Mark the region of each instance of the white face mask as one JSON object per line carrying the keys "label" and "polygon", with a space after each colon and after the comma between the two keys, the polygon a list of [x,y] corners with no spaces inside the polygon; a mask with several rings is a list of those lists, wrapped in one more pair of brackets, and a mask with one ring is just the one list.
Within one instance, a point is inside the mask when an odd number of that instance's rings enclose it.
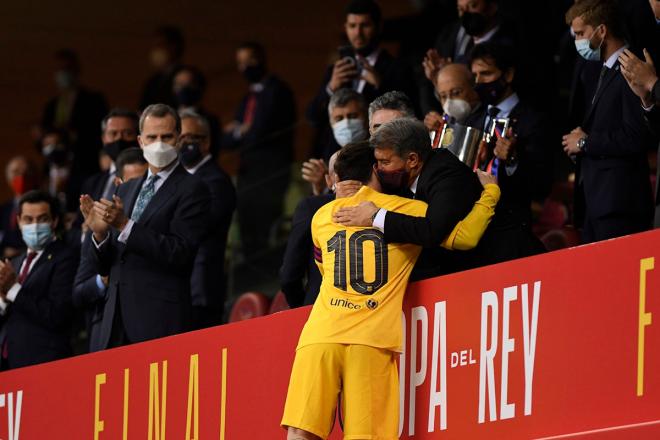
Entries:
{"label": "white face mask", "polygon": [[151,165],[157,168],[164,168],[172,163],[177,157],[177,151],[174,146],[158,141],[145,146],[142,148],[145,159]]}
{"label": "white face mask", "polygon": [[352,142],[356,142],[368,139],[368,133],[364,126],[364,120],[357,118],[345,118],[340,121],[332,125],[333,132],[336,142],[342,147]]}
{"label": "white face mask", "polygon": [[464,121],[470,114],[472,109],[470,104],[466,101],[462,99],[454,99],[450,98],[445,102],[444,106],[445,113],[460,123]]}

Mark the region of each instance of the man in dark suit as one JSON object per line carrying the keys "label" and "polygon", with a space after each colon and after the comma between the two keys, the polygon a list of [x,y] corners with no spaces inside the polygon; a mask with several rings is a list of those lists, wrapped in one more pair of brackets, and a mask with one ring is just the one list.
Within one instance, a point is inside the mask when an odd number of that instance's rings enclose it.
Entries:
{"label": "man in dark suit", "polygon": [[381,10],[377,3],[372,0],[351,0],[346,8],[344,29],[350,46],[342,49],[340,54],[342,58],[327,68],[318,92],[306,111],[307,120],[316,128],[317,132],[312,156],[327,161],[332,154],[340,148],[335,141],[328,123],[328,105],[330,96],[338,90],[347,87],[352,88],[364,96],[364,100],[368,104],[374,99],[385,92],[395,90],[403,91],[410,96],[415,96],[414,83],[411,70],[384,49],[379,47],[379,34],[381,30]]}
{"label": "man in dark suit", "polygon": [[74,192],[78,193],[84,180],[98,170],[98,152],[101,147],[99,129],[101,121],[108,111],[106,100],[100,93],[91,91],[80,85],[79,79],[81,68],[78,56],[74,51],[66,49],[56,52],[56,68],[55,79],[59,92],[57,96],[48,101],[43,111],[41,125],[46,129],[59,129],[65,131],[71,142],[71,149],[73,156],[71,185],[75,188]]}
{"label": "man in dark suit", "polygon": [[498,235],[497,250],[491,247],[489,251],[491,258],[483,263],[507,260],[528,256],[545,251],[542,244],[532,233],[532,202],[540,207],[549,193],[553,176],[553,156],[551,152],[552,130],[546,116],[536,110],[525,100],[519,97],[513,87],[516,70],[513,47],[491,42],[476,45],[471,54],[470,67],[476,83],[475,88],[483,104],[481,111],[470,115],[464,124],[488,132],[494,119],[509,119],[510,127],[506,133],[498,133],[494,136],[481,157],[480,168],[497,175],[502,197],[496,209],[496,214],[482,243],[484,247],[494,233]]}
{"label": "man in dark suit", "polygon": [[238,218],[244,254],[248,257],[254,257],[268,247],[269,228],[263,225],[273,225],[282,214],[284,197],[290,180],[290,167],[293,154],[293,139],[295,124],[295,104],[293,94],[289,86],[276,76],[271,74],[267,70],[265,49],[259,43],[249,42],[239,46],[236,52],[237,67],[249,84],[249,92],[243,99],[237,110],[234,120],[224,127],[223,144],[231,148],[239,148],[240,166],[237,185],[238,197]]}
{"label": "man in dark suit", "polygon": [[154,104],[143,111],[140,121],[140,142],[150,170],[142,179],[135,179],[121,186],[112,201],[104,199],[95,202],[87,195],[81,196],[81,209],[91,230],[98,273],[102,276],[109,276],[109,286],[99,334],[90,344],[92,351],[176,334],[191,328],[191,308],[190,279],[195,257],[208,229],[208,215],[206,211],[210,201],[209,189],[201,180],[191,175],[178,163],[175,145],[181,132],[180,116],[170,107],[162,104]]}
{"label": "man in dark suit", "polygon": [[627,47],[623,37],[621,18],[616,4],[611,0],[585,0],[575,4],[565,15],[575,34],[577,51],[583,58],[594,61],[599,60],[603,63],[596,90],[582,125],[563,137],[564,152],[577,160],[575,200],[576,224],[582,227],[582,240],[587,243],[616,237],[649,229],[652,223],[653,209],[647,152],[654,144],[649,130],[645,123],[642,107],[621,73],[618,59]]}
{"label": "man in dark suit", "polygon": [[427,202],[429,206],[425,218],[416,218],[382,210],[371,203],[363,203],[357,207],[343,208],[336,213],[335,221],[342,224],[360,226],[372,226],[382,230],[388,242],[418,244],[425,248],[420,256],[414,272],[415,279],[425,278],[453,272],[462,268],[459,264],[461,252],[451,257],[440,250],[440,244],[458,222],[467,215],[480,196],[482,187],[476,174],[460,161],[447,149],[431,149],[427,130],[421,122],[410,118],[401,118],[382,125],[371,138],[378,166],[378,175],[384,192],[404,195]]}
{"label": "man in dark suit", "polygon": [[[89,232],[81,246],[80,261],[75,278],[72,298],[74,306],[84,312],[85,327],[87,335],[87,350],[89,345],[89,340],[95,339],[100,327],[108,284],[108,276],[100,276],[98,270]],[[115,188],[120,182],[124,183],[134,179],[141,179],[147,170],[147,163],[139,147],[125,149],[117,156],[116,165]]]}
{"label": "man in dark suit", "polygon": [[226,293],[225,258],[228,231],[236,204],[236,196],[234,187],[229,177],[213,160],[211,152],[211,133],[209,123],[207,119],[191,110],[185,110],[179,113],[182,120],[181,138],[178,145],[180,162],[188,172],[201,179],[210,188],[211,202],[207,209],[210,221],[213,226],[210,234],[201,245],[195,258],[191,281],[191,288],[193,312],[193,326],[197,329],[222,324]]}
{"label": "man in dark suit", "polygon": [[72,285],[77,263],[76,256],[54,235],[60,221],[58,201],[43,191],[30,191],[21,197],[18,207],[18,220],[27,249],[26,253],[14,259],[11,263],[0,261],[0,310],[2,314],[0,331],[1,363],[4,368],[16,368],[59,359],[70,355],[69,334],[72,313],[71,298]]}

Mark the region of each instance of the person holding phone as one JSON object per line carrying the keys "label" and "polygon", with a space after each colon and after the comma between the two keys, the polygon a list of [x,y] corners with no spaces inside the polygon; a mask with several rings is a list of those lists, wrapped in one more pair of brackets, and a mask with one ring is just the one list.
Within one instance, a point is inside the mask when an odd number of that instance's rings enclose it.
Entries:
{"label": "person holding phone", "polygon": [[345,10],[344,31],[349,44],[338,49],[336,62],[327,68],[318,92],[306,110],[306,118],[318,129],[312,156],[327,162],[329,157],[340,148],[333,136],[328,121],[327,109],[330,98],[340,88],[351,88],[362,95],[367,103],[386,92],[394,90],[404,91],[409,97],[414,90],[413,74],[407,66],[396,59],[386,50],[380,47],[381,19],[381,9],[374,0],[351,0]]}

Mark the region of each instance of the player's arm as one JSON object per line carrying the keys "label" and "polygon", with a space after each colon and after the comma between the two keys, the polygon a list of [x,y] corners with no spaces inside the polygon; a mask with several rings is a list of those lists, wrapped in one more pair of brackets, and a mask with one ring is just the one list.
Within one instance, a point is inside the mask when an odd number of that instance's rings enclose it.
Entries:
{"label": "player's arm", "polygon": [[496,206],[500,198],[500,188],[496,183],[486,184],[479,200],[474,205],[469,214],[462,220],[458,222],[452,231],[441,244],[442,247],[452,250],[467,250],[475,248],[489,224],[494,214]]}

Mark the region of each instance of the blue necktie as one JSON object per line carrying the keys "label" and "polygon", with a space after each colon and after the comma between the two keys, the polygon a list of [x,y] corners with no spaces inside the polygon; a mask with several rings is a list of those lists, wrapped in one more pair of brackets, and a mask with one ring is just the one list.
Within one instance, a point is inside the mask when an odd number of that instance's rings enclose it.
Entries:
{"label": "blue necktie", "polygon": [[152,175],[147,181],[147,182],[141,189],[137,199],[135,207],[132,214],[131,219],[136,222],[138,221],[148,204],[153,197],[155,193],[155,183],[159,176],[157,175]]}

